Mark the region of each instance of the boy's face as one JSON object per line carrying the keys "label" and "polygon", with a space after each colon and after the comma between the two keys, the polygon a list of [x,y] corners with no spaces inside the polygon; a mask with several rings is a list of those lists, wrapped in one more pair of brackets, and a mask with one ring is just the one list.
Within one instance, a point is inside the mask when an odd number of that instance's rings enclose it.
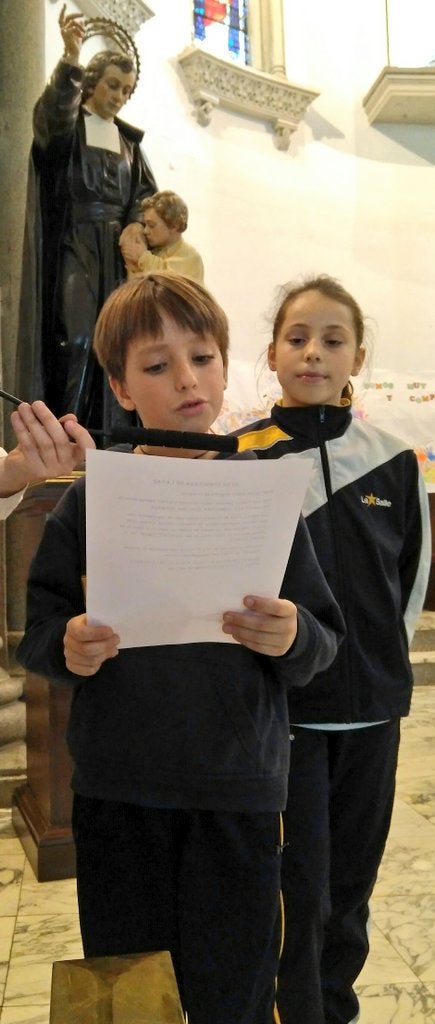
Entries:
{"label": "boy's face", "polygon": [[174,241],[179,237],[179,232],[172,228],[170,228],[155,210],[151,208],[145,210],[143,215],[144,231],[147,243],[149,249],[159,248],[169,244]]}
{"label": "boy's face", "polygon": [[[226,378],[222,357],[217,343],[210,334],[203,338],[190,330],[184,330],[164,315],[162,337],[139,336],[132,341],[128,348],[123,382],[110,378],[112,389],[123,408],[131,411],[136,410],[145,427],[182,431],[207,432],[221,410]],[[186,456],[193,454],[180,448],[175,454]],[[159,448],[159,454],[171,454],[169,450]]]}

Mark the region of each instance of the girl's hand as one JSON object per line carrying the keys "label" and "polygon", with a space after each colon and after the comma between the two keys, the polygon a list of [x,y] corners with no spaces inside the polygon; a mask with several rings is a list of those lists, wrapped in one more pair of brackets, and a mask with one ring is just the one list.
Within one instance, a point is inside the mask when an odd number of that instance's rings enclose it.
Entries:
{"label": "girl's hand", "polygon": [[293,602],[279,598],[273,599],[256,596],[246,596],[243,602],[247,610],[243,612],[225,612],[223,618],[223,632],[232,635],[235,640],[250,649],[258,653],[274,656],[279,656],[285,654],[293,644],[297,634],[297,608]]}

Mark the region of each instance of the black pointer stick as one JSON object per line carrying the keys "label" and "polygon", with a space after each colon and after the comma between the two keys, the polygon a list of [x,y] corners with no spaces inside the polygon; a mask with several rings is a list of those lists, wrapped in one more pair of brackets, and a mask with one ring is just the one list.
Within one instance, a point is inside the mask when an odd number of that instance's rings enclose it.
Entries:
{"label": "black pointer stick", "polygon": [[12,395],[5,391],[0,389],[0,396],[14,405],[18,407],[18,406],[22,404],[22,400]]}
{"label": "black pointer stick", "polygon": [[[135,427],[126,427],[118,426],[109,431],[95,429],[88,431],[94,436],[105,436],[110,440],[116,443],[147,444],[159,447],[169,447],[208,451],[216,451],[230,453],[236,453],[238,449],[238,438],[230,435],[220,435]],[[0,388],[0,396],[17,407],[22,404],[22,400]]]}
{"label": "black pointer stick", "polygon": [[230,435],[223,435],[156,429],[151,428],[114,426],[110,431],[89,429],[92,435],[105,436],[116,443],[146,444],[159,447],[183,448],[187,449],[233,453],[238,452],[238,438]]}

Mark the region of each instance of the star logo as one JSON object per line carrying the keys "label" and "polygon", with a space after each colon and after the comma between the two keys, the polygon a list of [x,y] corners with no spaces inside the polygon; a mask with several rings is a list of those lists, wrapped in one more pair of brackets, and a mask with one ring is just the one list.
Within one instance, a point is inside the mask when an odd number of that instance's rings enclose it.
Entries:
{"label": "star logo", "polygon": [[392,503],[388,498],[383,499],[378,497],[371,493],[372,494],[361,495],[361,502],[367,506],[380,507],[390,508]]}

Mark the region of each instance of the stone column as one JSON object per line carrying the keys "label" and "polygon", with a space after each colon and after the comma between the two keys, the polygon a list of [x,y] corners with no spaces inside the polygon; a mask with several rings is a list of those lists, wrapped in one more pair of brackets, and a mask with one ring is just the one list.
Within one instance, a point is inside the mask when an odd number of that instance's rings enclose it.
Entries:
{"label": "stone column", "polygon": [[[13,392],[17,326],[28,158],[31,141],[31,117],[33,105],[43,85],[45,76],[44,45],[44,0],[1,0],[0,62],[0,168],[2,229],[0,233],[0,283],[2,306],[1,333],[1,373],[4,389]],[[22,678],[11,679],[9,674],[7,593],[14,590],[14,566],[21,553],[15,550],[13,559],[9,559],[10,531],[8,526],[5,539],[5,527],[1,523],[0,530],[0,747],[24,737],[24,706],[18,699],[22,692]],[[14,443],[9,424],[11,407],[0,401],[0,442],[9,448]],[[0,760],[0,803],[2,803],[2,780],[8,773],[7,765],[3,756]],[[13,761],[16,769],[16,754],[14,750]]]}
{"label": "stone column", "polygon": [[[2,230],[0,234],[0,285],[2,296],[2,367],[4,388],[9,391],[14,392],[15,362],[26,193],[28,160],[32,137],[32,110],[45,81],[45,0],[2,0],[1,9],[0,60],[0,94],[3,100],[0,110],[0,177],[4,198],[2,205]],[[10,622],[9,610],[14,601],[14,571],[21,555],[13,543],[14,525],[13,516],[6,529],[6,558],[0,557],[0,612],[8,594],[8,625],[13,630],[22,628],[22,621]],[[14,445],[14,436],[9,425],[11,407],[2,401],[5,448]],[[0,662],[7,666],[8,646],[6,642],[0,655]],[[4,632],[4,618],[0,616],[0,633]],[[22,620],[22,600],[20,614]]]}
{"label": "stone column", "polygon": [[284,32],[283,21],[282,0],[261,0],[261,27],[263,62],[262,70],[274,75],[285,77],[286,73],[285,62]]}
{"label": "stone column", "polygon": [[[2,98],[0,109],[0,179],[2,191],[2,230],[0,234],[0,285],[2,296],[2,351],[3,377],[6,390],[13,391],[18,310],[28,158],[32,135],[31,122],[33,106],[44,84],[45,74],[44,0],[2,0],[1,8],[0,59],[0,94]],[[5,423],[6,440],[11,435]],[[11,410],[8,406],[6,419]]]}
{"label": "stone column", "polygon": [[[7,649],[6,651],[4,641],[7,635],[6,610],[7,605],[6,584],[6,545],[5,540],[6,538],[4,522],[0,522],[0,672],[3,668],[5,663],[7,664]],[[2,319],[2,309],[1,290],[0,293],[0,379],[3,386],[1,361],[2,345],[1,329]],[[4,420],[3,411],[3,402],[0,401],[0,441],[3,445],[3,424]]]}

